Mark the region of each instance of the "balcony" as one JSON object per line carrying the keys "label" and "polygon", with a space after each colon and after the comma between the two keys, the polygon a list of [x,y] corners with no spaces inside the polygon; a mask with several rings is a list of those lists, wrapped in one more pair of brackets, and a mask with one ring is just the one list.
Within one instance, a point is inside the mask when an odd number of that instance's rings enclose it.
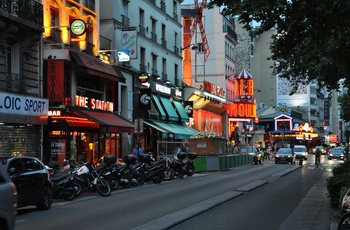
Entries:
{"label": "balcony", "polygon": [[179,47],[175,46],[174,47],[174,53],[177,55],[179,55]]}
{"label": "balcony", "polygon": [[122,17],[122,24],[126,26],[130,26],[130,20],[127,16],[123,15],[121,15]]}
{"label": "balcony", "polygon": [[25,77],[21,75],[12,73],[8,75],[7,76],[7,91],[10,92],[17,93],[21,93],[25,92]]}
{"label": "balcony", "polygon": [[58,43],[62,43],[62,31],[60,29],[56,28],[51,28],[50,31],[50,36],[47,38],[53,41]]}
{"label": "balcony", "polygon": [[95,12],[95,0],[85,0],[85,6],[92,11]]}
{"label": "balcony", "polygon": [[237,42],[237,35],[229,26],[225,25],[223,27],[223,32],[228,34],[231,38]]}
{"label": "balcony", "polygon": [[152,32],[151,33],[151,39],[153,42],[157,42],[157,37],[156,33]]}
{"label": "balcony", "polygon": [[144,26],[140,25],[139,26],[139,32],[142,36],[146,36],[146,30]]}
{"label": "balcony", "polygon": [[154,68],[152,68],[152,75],[158,76],[158,70]]}
{"label": "balcony", "polygon": [[31,23],[41,27],[42,25],[43,27],[43,5],[34,0],[0,0],[0,9],[1,9],[9,14],[16,16],[22,19],[23,19],[29,23]]}
{"label": "balcony", "polygon": [[176,12],[173,12],[173,17],[175,21],[178,21],[178,16]]}
{"label": "balcony", "polygon": [[165,1],[161,1],[160,4],[160,9],[164,12],[166,12],[166,6]]}
{"label": "balcony", "polygon": [[146,65],[142,64],[140,64],[140,72],[146,73],[147,72],[147,68]]}
{"label": "balcony", "polygon": [[161,42],[162,47],[166,49],[167,47],[167,42],[164,37],[163,39],[162,37]]}

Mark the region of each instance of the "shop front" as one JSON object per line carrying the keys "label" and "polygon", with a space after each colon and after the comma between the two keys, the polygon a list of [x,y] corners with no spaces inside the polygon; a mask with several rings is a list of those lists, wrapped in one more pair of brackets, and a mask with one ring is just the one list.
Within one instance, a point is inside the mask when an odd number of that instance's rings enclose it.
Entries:
{"label": "shop front", "polygon": [[[57,161],[61,166],[65,159],[76,161],[81,159],[96,162],[103,154],[112,154],[121,159],[126,149],[130,149],[130,136],[134,131],[134,124],[130,121],[119,115],[116,110],[118,101],[120,95],[118,84],[125,81],[125,79],[119,70],[115,67],[103,63],[95,57],[71,51],[69,51],[70,55],[66,55],[66,59],[60,60],[54,60],[50,59],[45,61],[46,66],[45,73],[47,76],[47,94],[49,99],[50,105],[48,124],[45,130],[44,143],[46,151],[44,161],[46,163],[50,161]],[[56,57],[60,57],[57,53]]]}
{"label": "shop front", "polygon": [[0,157],[17,156],[25,155],[42,158],[42,147],[41,143],[42,135],[42,127],[47,124],[49,102],[48,99],[28,96],[20,94],[16,94],[5,92],[0,92],[0,147]]}
{"label": "shop front", "polygon": [[140,94],[138,102],[136,103],[138,112],[137,117],[142,120],[142,129],[140,133],[141,140],[140,141],[146,150],[156,151],[157,141],[181,141],[189,139],[192,136],[198,134],[198,131],[188,126],[190,118],[186,111],[184,103],[182,99],[182,91],[175,87],[172,87],[166,84],[154,81],[149,82],[149,87],[140,88]]}

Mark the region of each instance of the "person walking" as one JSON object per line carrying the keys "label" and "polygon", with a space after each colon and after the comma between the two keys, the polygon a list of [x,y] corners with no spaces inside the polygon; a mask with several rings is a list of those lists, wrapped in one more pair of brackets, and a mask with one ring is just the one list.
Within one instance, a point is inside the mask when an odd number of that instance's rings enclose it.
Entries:
{"label": "person walking", "polygon": [[319,167],[321,154],[321,150],[318,148],[316,148],[315,157],[315,164],[318,169]]}
{"label": "person walking", "polygon": [[142,148],[138,146],[140,145],[136,144],[134,145],[134,149],[133,149],[131,154],[135,156],[136,160],[137,159],[139,158],[139,154],[142,154],[143,152]]}

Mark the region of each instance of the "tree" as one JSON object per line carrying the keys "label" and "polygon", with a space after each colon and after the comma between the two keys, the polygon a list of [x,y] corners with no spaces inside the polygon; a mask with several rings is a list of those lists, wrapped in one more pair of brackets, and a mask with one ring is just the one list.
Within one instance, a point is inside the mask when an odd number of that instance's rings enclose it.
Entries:
{"label": "tree", "polygon": [[276,29],[277,33],[273,36],[270,48],[272,53],[270,58],[274,61],[273,72],[284,78],[290,79],[295,88],[300,82],[307,84],[313,81],[317,81],[320,87],[326,87],[328,90],[333,89],[340,89],[339,80],[344,79],[344,85],[350,88],[350,80],[349,76],[350,70],[350,42],[349,38],[350,32],[350,1],[342,0],[277,0],[273,1],[269,0],[261,0],[257,1],[245,0],[213,0],[207,3],[207,7],[211,8],[216,5],[222,8],[222,14],[226,16],[238,16],[239,23],[240,21],[248,31],[252,30],[252,22],[254,21],[260,24],[259,28],[254,32],[258,35],[271,29]]}
{"label": "tree", "polygon": [[342,120],[346,122],[349,122],[350,120],[350,98],[349,94],[342,94],[337,97],[337,100],[340,107],[340,113],[339,115]]}

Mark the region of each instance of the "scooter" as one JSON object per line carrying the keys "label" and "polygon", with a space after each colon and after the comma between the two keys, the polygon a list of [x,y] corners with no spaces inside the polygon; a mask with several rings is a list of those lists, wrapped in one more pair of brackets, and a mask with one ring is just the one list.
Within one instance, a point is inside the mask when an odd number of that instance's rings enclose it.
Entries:
{"label": "scooter", "polygon": [[[169,176],[168,180],[172,179],[176,176],[178,178],[184,178],[185,175],[189,176],[193,176],[195,167],[194,165],[194,161],[193,161],[197,156],[197,154],[193,152],[188,153],[184,152],[181,152],[176,155],[177,159],[175,159],[171,162],[170,166],[170,170],[172,170],[175,172],[173,173],[169,173],[170,176]],[[186,162],[185,159],[187,156],[188,160]]]}
{"label": "scooter", "polygon": [[62,174],[55,176],[51,176],[51,179],[53,183],[53,198],[58,199],[63,198],[63,199],[68,201],[73,200],[76,196],[76,189],[74,183],[76,175],[77,174],[71,173],[64,173],[66,174]]}
{"label": "scooter", "polygon": [[164,179],[164,173],[166,169],[166,161],[165,159],[157,161],[149,154],[140,154],[139,157],[139,161],[143,163],[142,166],[142,171],[140,171],[144,174],[146,182],[147,181],[151,181],[154,183],[161,183]]}

